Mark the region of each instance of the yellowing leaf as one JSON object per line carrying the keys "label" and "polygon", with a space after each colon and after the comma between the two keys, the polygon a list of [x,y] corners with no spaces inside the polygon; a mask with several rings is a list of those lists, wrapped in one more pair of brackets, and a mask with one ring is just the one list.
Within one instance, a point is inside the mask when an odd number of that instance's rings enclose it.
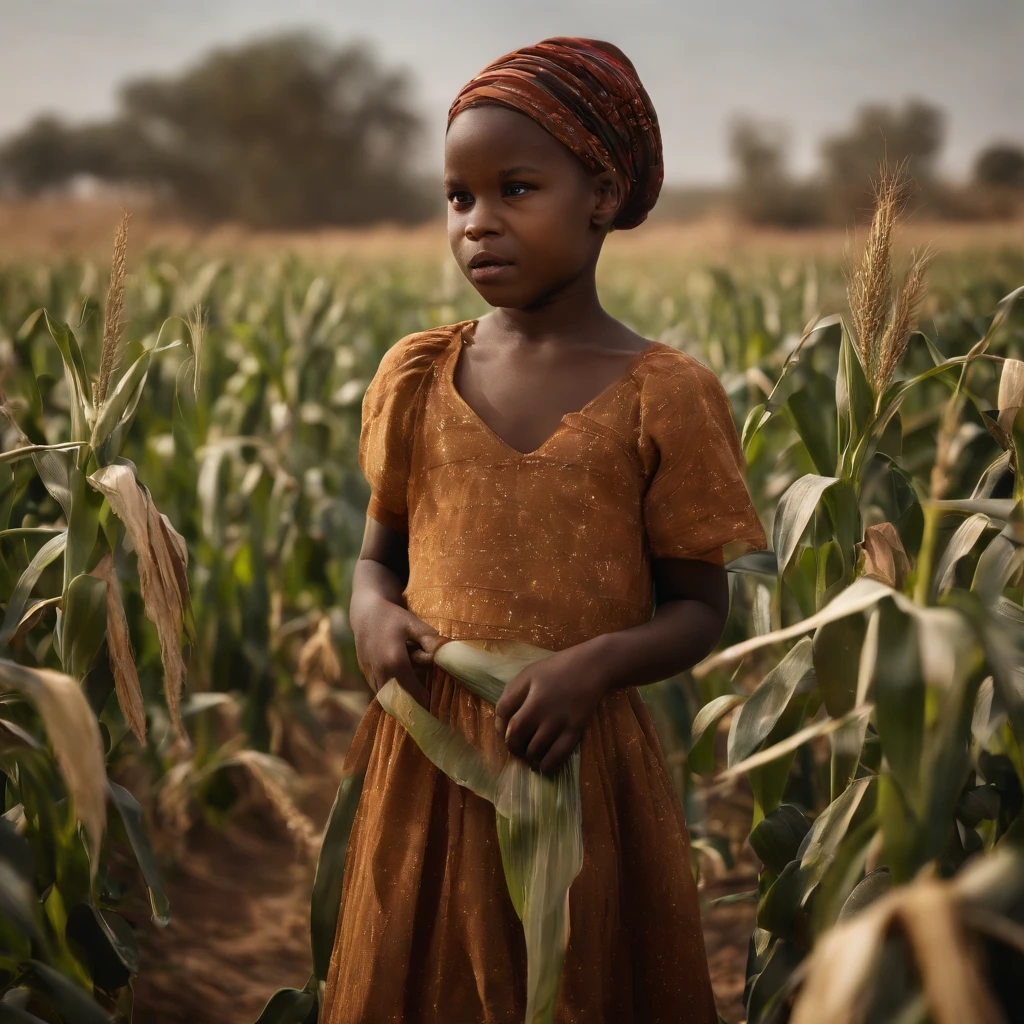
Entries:
{"label": "yellowing leaf", "polygon": [[124,523],[137,555],[140,587],[147,616],[157,628],[164,670],[164,689],[171,719],[180,737],[184,737],[179,708],[184,672],[181,645],[185,611],[189,601],[186,575],[187,551],[184,541],[157,510],[148,493],[138,482],[129,465],[111,464],[96,471],[89,479],[90,483],[106,497],[115,513]]}
{"label": "yellowing leaf", "polygon": [[863,541],[865,557],[864,576],[877,580],[897,590],[902,590],[910,569],[910,562],[899,536],[892,524],[885,522],[866,528]]}
{"label": "yellowing leaf", "polygon": [[31,668],[0,658],[0,687],[16,690],[23,694],[36,706],[43,721],[77,816],[87,833],[92,874],[97,870],[100,845],[106,823],[105,795],[107,783],[103,745],[97,721],[79,685],[69,676],[49,670]]}
{"label": "yellowing leaf", "polygon": [[106,628],[107,650],[119,704],[125,720],[140,743],[145,743],[146,723],[144,704],[119,586],[111,556],[107,553],[91,573],[106,583],[106,603],[107,613]]}

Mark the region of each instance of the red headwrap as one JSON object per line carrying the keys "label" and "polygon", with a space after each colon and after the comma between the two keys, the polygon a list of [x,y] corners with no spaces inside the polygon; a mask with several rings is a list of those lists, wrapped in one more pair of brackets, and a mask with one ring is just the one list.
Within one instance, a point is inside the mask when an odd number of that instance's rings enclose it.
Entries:
{"label": "red headwrap", "polygon": [[613,44],[596,40],[556,36],[508,54],[492,62],[463,87],[450,107],[447,124],[468,107],[490,104],[506,105],[531,117],[564,144],[595,173],[610,169],[617,173],[626,198],[612,226],[622,229],[642,224],[658,197],[663,179],[662,145],[656,113],[631,61]]}

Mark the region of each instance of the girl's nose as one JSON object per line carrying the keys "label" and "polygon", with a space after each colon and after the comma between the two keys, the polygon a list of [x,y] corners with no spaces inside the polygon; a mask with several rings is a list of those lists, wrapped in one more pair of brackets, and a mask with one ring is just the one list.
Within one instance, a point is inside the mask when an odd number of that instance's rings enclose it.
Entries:
{"label": "girl's nose", "polygon": [[466,237],[474,241],[484,237],[497,235],[502,233],[501,220],[488,209],[487,205],[479,201],[474,203],[472,212],[467,220],[465,230]]}

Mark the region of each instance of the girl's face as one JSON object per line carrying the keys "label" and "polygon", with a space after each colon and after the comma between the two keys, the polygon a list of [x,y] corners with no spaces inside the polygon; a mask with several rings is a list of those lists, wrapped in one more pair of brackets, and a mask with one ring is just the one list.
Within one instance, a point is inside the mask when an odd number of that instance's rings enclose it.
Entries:
{"label": "girl's face", "polygon": [[461,269],[480,294],[493,306],[528,308],[572,284],[596,264],[601,244],[621,202],[617,180],[611,171],[594,175],[569,149],[528,116],[500,105],[469,108],[453,119],[446,136],[444,188],[448,201],[448,230],[451,249]]}

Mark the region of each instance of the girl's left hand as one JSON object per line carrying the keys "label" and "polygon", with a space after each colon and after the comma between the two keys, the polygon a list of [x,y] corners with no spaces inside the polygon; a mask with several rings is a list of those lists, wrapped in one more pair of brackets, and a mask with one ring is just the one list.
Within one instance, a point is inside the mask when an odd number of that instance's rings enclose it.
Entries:
{"label": "girl's left hand", "polygon": [[585,647],[573,647],[556,653],[525,668],[507,686],[496,706],[496,728],[503,733],[510,753],[523,758],[546,774],[551,774],[566,761],[577,745],[591,716],[610,684],[602,672],[596,658]]}

